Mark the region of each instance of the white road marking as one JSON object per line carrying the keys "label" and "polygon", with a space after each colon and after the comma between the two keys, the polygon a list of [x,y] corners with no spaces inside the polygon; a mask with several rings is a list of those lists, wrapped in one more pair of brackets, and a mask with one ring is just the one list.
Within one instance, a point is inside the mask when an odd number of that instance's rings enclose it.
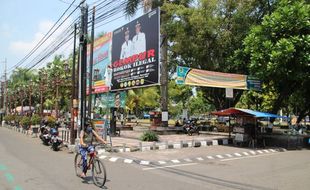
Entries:
{"label": "white road marking", "polygon": [[130,164],[134,161],[130,159],[126,159],[125,158],[124,163],[128,163]]}
{"label": "white road marking", "polygon": [[100,149],[97,151],[99,155],[106,152],[104,149]]}
{"label": "white road marking", "polygon": [[259,150],[257,152],[261,154],[263,154],[263,152]]}
{"label": "white road marking", "polygon": [[269,156],[277,154],[281,154],[279,153],[275,153],[273,154],[269,154],[259,155],[253,156],[243,157],[235,158],[223,159],[219,161],[224,161],[222,162],[226,161],[230,161],[242,159],[254,158],[258,157]]}
{"label": "white road marking", "polygon": [[158,161],[158,163],[162,165],[162,164],[166,164],[166,162],[164,161]]}
{"label": "white road marking", "polygon": [[197,165],[197,163],[187,163],[189,164],[184,164],[174,165],[164,166],[154,167],[146,168],[142,168],[142,170],[152,170],[166,168],[179,167],[184,166]]}
{"label": "white road marking", "polygon": [[148,161],[140,161],[140,165],[149,165],[151,163]]}
{"label": "white road marking", "polygon": [[215,158],[211,156],[207,156],[208,159],[213,159]]}
{"label": "white road marking", "polygon": [[196,159],[200,161],[201,161],[205,160],[201,157],[197,157]]}
{"label": "white road marking", "polygon": [[221,158],[219,159],[225,158],[221,155],[216,155],[216,157]]}
{"label": "white road marking", "polygon": [[243,156],[242,155],[238,153],[235,153],[233,154],[239,157]]}
{"label": "white road marking", "polygon": [[234,157],[230,154],[224,154],[228,157],[231,158]]}
{"label": "white road marking", "polygon": [[264,152],[269,153],[269,151],[267,150],[263,150]]}
{"label": "white road marking", "polygon": [[100,158],[98,159],[104,159],[108,156],[103,155],[98,157]]}
{"label": "white road marking", "polygon": [[109,161],[114,162],[115,162],[119,159],[117,157],[113,157],[109,159]]}
{"label": "white road marking", "polygon": [[192,162],[192,160],[188,158],[187,158],[183,160],[187,162]]}
{"label": "white road marking", "polygon": [[269,151],[273,152],[277,152],[273,149],[269,149]]}
{"label": "white road marking", "polygon": [[243,152],[244,155],[248,156],[250,155],[246,152]]}
{"label": "white road marking", "polygon": [[250,151],[251,154],[256,155],[256,152],[254,151]]}
{"label": "white road marking", "polygon": [[180,161],[178,160],[171,160],[171,162],[176,163],[180,163]]}

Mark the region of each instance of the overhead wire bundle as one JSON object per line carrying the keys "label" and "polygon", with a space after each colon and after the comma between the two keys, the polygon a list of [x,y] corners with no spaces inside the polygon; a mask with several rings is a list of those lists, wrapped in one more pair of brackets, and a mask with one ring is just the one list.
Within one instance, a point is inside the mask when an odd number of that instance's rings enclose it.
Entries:
{"label": "overhead wire bundle", "polygon": [[[80,25],[80,16],[77,16],[71,23],[68,27],[67,27],[50,43],[27,64],[26,67],[29,70],[36,68],[43,64],[45,60],[55,53],[58,50],[69,42],[72,42],[68,45],[74,44],[72,40],[74,36],[74,24]],[[126,15],[122,14],[116,18],[115,16],[124,11],[126,6],[126,0],[114,1],[112,0],[108,1],[104,0],[100,0],[93,3],[91,6],[96,6],[95,28],[97,28],[116,20],[125,16]],[[53,34],[58,30],[79,7],[81,3],[77,6],[64,18],[63,18],[68,11],[74,4],[76,0],[74,0],[65,11],[52,27],[38,43],[28,54],[15,65],[11,69],[10,67],[10,72],[19,67],[23,65],[33,54],[37,52],[40,47],[50,39]],[[90,10],[87,12],[90,18],[93,11],[90,6]],[[88,19],[88,28],[91,28],[91,19]],[[79,31],[77,31],[78,36]]]}

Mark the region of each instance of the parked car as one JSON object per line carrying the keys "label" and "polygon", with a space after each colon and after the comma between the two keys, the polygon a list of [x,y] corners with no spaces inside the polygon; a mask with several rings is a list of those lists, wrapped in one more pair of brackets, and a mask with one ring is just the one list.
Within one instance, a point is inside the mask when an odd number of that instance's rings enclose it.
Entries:
{"label": "parked car", "polygon": [[144,114],[143,115],[143,119],[150,119],[150,114],[146,113]]}

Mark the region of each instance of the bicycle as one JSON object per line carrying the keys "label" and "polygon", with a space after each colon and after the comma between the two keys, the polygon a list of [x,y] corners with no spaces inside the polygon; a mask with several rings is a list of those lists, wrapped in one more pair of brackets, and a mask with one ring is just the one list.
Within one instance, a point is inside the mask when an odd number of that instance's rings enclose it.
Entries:
{"label": "bicycle", "polygon": [[[90,170],[91,168],[92,174],[92,178],[95,185],[99,187],[103,187],[105,185],[107,173],[105,167],[103,163],[98,157],[97,155],[98,153],[96,150],[96,146],[98,146],[99,145],[94,145],[95,151],[92,153],[88,153],[87,157],[88,156],[89,157],[87,166],[87,170]],[[74,162],[75,171],[77,176],[80,176],[83,170],[82,163],[82,157],[80,153],[77,153],[75,157]]]}

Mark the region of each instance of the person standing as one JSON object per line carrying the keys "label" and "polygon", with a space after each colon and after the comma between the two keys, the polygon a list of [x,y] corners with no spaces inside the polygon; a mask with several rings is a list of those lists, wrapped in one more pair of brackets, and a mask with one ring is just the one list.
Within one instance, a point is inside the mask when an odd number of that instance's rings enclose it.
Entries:
{"label": "person standing", "polygon": [[129,33],[129,28],[126,28],[126,30],[124,34],[125,36],[125,41],[122,45],[121,50],[120,59],[123,59],[131,56],[132,55],[132,51],[133,45],[131,40],[129,40],[129,36],[130,32]]}
{"label": "person standing", "polygon": [[134,36],[132,40],[133,44],[133,54],[138,54],[142,52],[145,52],[146,50],[146,42],[145,35],[142,31],[141,33],[141,25],[138,20],[135,26],[136,35]]}

